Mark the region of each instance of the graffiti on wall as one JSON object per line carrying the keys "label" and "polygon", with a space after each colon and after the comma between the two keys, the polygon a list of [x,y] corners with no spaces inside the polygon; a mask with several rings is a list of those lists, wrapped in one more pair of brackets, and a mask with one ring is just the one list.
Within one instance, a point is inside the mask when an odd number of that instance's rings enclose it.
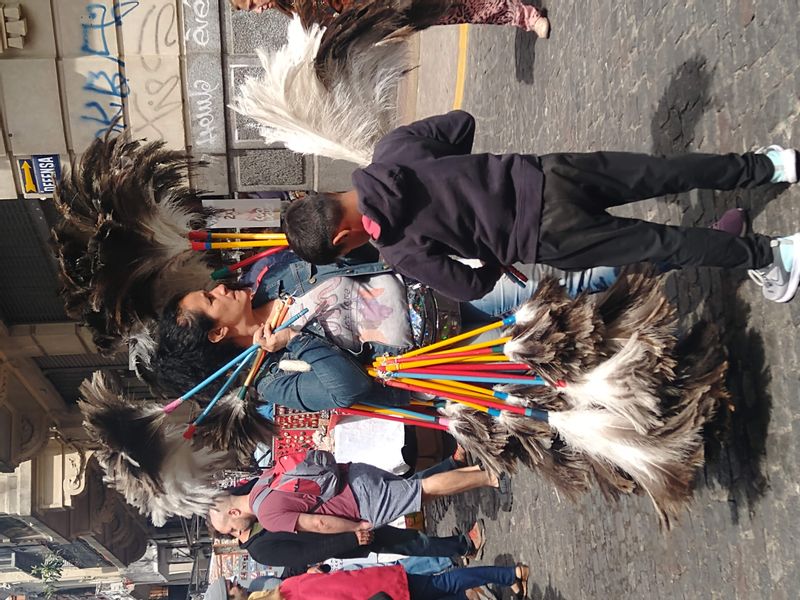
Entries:
{"label": "graffiti on wall", "polygon": [[214,85],[202,79],[196,79],[192,84],[189,92],[189,96],[193,104],[194,118],[198,127],[197,137],[193,140],[195,145],[202,149],[208,147],[212,147],[217,143],[218,137],[218,125],[215,121],[213,98],[215,93],[220,89],[218,84]]}
{"label": "graffiti on wall", "polygon": [[129,85],[120,71],[125,64],[112,50],[111,37],[116,38],[116,26],[121,24],[126,15],[139,6],[139,0],[122,0],[114,5],[110,12],[106,5],[98,3],[87,4],[85,11],[85,20],[82,24],[83,43],[80,50],[84,55],[98,57],[108,61],[109,65],[106,69],[93,70],[87,74],[83,89],[87,95],[80,119],[97,125],[95,137],[101,136],[110,128],[120,132],[125,126],[122,120],[123,108],[123,100],[129,96]]}
{"label": "graffiti on wall", "polygon": [[[173,0],[146,2],[138,0],[116,0],[112,3],[90,2],[81,17],[82,35],[81,55],[103,59],[104,67],[93,69],[85,73],[82,91],[85,95],[82,99],[80,120],[91,124],[93,137],[100,137],[110,128],[120,132],[127,126],[134,126],[137,136],[169,140],[182,130],[183,113],[180,70],[178,61],[180,44],[177,6]],[[119,27],[124,31],[125,48],[117,50],[116,38]],[[129,123],[124,123],[122,117],[125,109]],[[136,9],[136,19],[128,17]]]}
{"label": "graffiti on wall", "polygon": [[149,137],[168,138],[166,127],[173,126],[177,122],[182,123],[182,106],[181,79],[179,70],[169,68],[174,62],[174,57],[178,55],[179,42],[179,31],[177,7],[173,2],[159,6],[150,6],[145,14],[133,46],[134,53],[140,56],[144,79],[131,97],[129,103],[131,114],[136,119],[137,133]]}
{"label": "graffiti on wall", "polygon": [[184,35],[187,40],[192,42],[199,47],[203,49],[207,48],[211,40],[210,24],[210,19],[211,7],[210,0],[183,0],[184,11],[189,17],[186,21],[191,24],[185,28]]}
{"label": "graffiti on wall", "polygon": [[183,32],[187,54],[186,75],[187,102],[189,109],[191,140],[192,148],[200,152],[225,153],[224,120],[222,116],[225,112],[222,77],[220,20],[219,3],[215,0],[182,0],[183,10]]}

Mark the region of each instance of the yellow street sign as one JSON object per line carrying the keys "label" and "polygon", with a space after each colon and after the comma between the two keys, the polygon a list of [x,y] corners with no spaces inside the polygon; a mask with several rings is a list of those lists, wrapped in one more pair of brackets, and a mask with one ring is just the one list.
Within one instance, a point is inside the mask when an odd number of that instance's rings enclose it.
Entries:
{"label": "yellow street sign", "polygon": [[33,193],[38,192],[33,170],[32,160],[26,159],[20,159],[19,162],[20,171],[22,178],[24,193]]}

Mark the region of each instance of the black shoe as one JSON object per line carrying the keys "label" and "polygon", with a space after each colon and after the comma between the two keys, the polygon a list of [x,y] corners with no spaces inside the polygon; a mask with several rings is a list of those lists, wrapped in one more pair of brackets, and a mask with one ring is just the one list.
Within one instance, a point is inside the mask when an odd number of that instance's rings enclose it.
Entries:
{"label": "black shoe", "polygon": [[506,472],[502,472],[499,476],[499,486],[496,488],[500,497],[500,503],[499,501],[500,510],[504,512],[510,512],[513,507],[513,493],[511,479],[510,475]]}

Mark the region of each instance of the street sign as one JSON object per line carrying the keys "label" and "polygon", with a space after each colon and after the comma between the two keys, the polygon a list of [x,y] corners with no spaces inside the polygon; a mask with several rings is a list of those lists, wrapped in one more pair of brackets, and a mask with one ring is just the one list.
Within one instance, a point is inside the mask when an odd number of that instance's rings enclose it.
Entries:
{"label": "street sign", "polygon": [[18,159],[18,164],[22,183],[23,193],[28,194],[51,194],[53,193],[61,175],[60,155],[54,155],[35,155],[30,158]]}

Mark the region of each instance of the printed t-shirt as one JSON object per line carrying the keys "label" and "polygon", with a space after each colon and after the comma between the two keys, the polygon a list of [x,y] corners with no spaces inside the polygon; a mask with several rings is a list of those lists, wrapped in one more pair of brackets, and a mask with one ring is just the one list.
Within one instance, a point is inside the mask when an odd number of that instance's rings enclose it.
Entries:
{"label": "printed t-shirt", "polygon": [[401,276],[394,274],[381,274],[361,277],[332,277],[297,299],[288,313],[289,318],[304,308],[310,309],[306,315],[294,323],[293,329],[301,329],[310,319],[316,319],[322,327],[328,339],[341,348],[359,352],[363,343],[373,342],[406,348],[414,344],[409,320],[406,288]]}

